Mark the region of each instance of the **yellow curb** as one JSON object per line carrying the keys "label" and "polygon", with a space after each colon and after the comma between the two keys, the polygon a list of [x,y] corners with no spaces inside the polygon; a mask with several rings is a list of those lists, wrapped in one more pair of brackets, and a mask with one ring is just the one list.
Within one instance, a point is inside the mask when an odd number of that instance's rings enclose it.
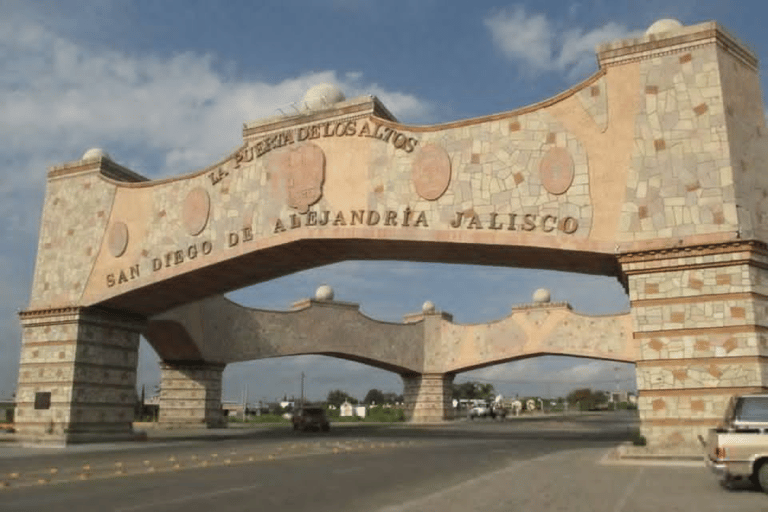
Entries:
{"label": "yellow curb", "polygon": [[50,468],[49,472],[53,475],[57,474],[59,470],[57,469],[59,468]]}
{"label": "yellow curb", "polygon": [[37,482],[39,485],[43,485],[49,483],[49,480],[44,478],[41,478],[37,480]]}
{"label": "yellow curb", "polygon": [[19,479],[20,475],[18,472],[14,472],[9,474],[9,479]]}

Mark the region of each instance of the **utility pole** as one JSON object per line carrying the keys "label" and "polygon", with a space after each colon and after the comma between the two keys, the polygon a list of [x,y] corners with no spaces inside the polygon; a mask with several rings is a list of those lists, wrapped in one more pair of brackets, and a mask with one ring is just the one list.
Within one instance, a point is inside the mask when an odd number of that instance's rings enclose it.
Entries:
{"label": "utility pole", "polygon": [[247,412],[248,392],[248,385],[246,382],[245,387],[243,401],[243,421],[245,421],[247,417]]}
{"label": "utility pole", "polygon": [[305,376],[304,372],[301,372],[301,395],[300,402],[302,408],[304,404],[304,382]]}

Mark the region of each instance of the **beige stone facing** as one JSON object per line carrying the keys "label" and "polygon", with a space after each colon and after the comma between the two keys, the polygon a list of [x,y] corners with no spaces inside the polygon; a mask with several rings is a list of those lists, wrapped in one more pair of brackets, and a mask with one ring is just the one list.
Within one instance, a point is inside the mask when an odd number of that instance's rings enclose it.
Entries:
{"label": "beige stone facing", "polygon": [[454,378],[454,374],[423,374],[421,375],[403,375],[405,412],[407,420],[416,423],[440,422],[454,418],[451,391],[451,384]]}
{"label": "beige stone facing", "polygon": [[182,363],[162,363],[161,369],[160,422],[164,424],[195,426],[219,427],[223,426],[225,421],[221,408],[222,374],[225,366],[221,364],[189,363]]}
{"label": "beige stone facing", "polygon": [[765,250],[761,244],[726,244],[702,249],[689,248],[621,256],[627,272],[635,334],[640,354],[637,364],[637,385],[640,397],[638,405],[644,434],[653,446],[667,451],[671,445],[694,450],[695,435],[714,425],[721,418],[730,397],[746,390],[763,389],[768,349],[768,330],[764,324],[768,301],[762,290]]}
{"label": "beige stone facing", "polygon": [[[22,437],[45,435],[58,436],[65,440],[77,440],[78,436],[105,432],[130,434],[132,429],[139,333],[143,326],[142,320],[110,313],[79,308],[22,313],[23,335],[22,355],[17,393],[16,428]],[[50,409],[35,409],[36,393],[50,393]]]}
{"label": "beige stone facing", "polygon": [[[444,418],[448,374],[534,354],[562,354],[637,362],[643,427],[653,446],[682,446],[691,440],[685,424],[710,421],[721,401],[669,401],[657,394],[699,389],[718,396],[764,385],[762,356],[768,355],[768,222],[763,218],[768,194],[768,149],[755,55],[715,23],[708,23],[605,45],[597,51],[601,68],[593,77],[553,98],[519,110],[435,126],[401,125],[375,97],[351,99],[323,110],[247,123],[241,145],[220,162],[185,176],[150,182],[106,158],[72,162],[49,171],[29,310],[48,313],[23,315],[19,418],[36,428],[125,430],[125,393],[135,378],[137,331],[147,316],[146,334],[168,366],[164,371],[166,420],[211,424],[220,421],[214,406],[220,398],[220,365],[250,358],[322,352],[384,367],[403,375],[414,418]],[[389,332],[393,343],[363,344],[348,338],[311,340],[307,336],[324,307],[312,305],[288,314],[237,312],[236,322],[225,328],[230,347],[206,330],[217,318],[218,297],[229,290],[338,260],[363,258],[480,263],[617,275],[630,293],[631,314],[599,319],[582,317],[556,305],[515,309],[508,319],[481,326],[457,326],[442,314],[426,314],[406,326],[378,324],[336,304],[332,306],[354,334]],[[416,169],[421,196],[413,176],[422,146],[447,155],[451,172],[443,159],[438,183],[429,183],[427,169]],[[56,394],[52,410],[35,412],[28,404],[36,391],[50,388]],[[96,306],[138,315],[130,322],[82,308]],[[261,339],[249,344],[243,336],[254,320],[262,321]],[[284,345],[268,343],[285,327]],[[415,337],[424,344],[410,347],[404,343]]]}

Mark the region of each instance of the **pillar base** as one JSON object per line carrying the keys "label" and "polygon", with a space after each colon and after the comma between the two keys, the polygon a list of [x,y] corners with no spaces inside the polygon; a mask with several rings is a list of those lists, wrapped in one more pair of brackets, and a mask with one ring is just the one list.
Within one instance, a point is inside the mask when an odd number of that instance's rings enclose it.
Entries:
{"label": "pillar base", "polygon": [[454,376],[453,374],[417,374],[413,375],[402,375],[404,386],[405,418],[409,423],[428,423],[441,422],[454,419],[451,395],[451,386]]}
{"label": "pillar base", "polygon": [[195,363],[177,362],[167,362],[161,364],[161,386],[159,424],[166,428],[221,428],[226,427],[226,419],[222,413],[221,404],[222,376],[225,365],[221,364],[200,362]]}
{"label": "pillar base", "polygon": [[14,427],[18,439],[65,444],[80,442],[93,442],[118,438],[134,438],[132,424],[136,397],[136,369],[138,357],[139,334],[144,326],[144,320],[138,317],[90,308],[72,307],[48,310],[26,311],[20,314],[22,325],[22,349]]}

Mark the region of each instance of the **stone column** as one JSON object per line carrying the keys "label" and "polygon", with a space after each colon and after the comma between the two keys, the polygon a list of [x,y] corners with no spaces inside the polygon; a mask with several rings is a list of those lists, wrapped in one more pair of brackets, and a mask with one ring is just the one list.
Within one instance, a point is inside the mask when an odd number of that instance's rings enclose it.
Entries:
{"label": "stone column", "polygon": [[634,337],[639,346],[639,358],[637,362],[637,381],[641,430],[648,442],[648,450],[668,453],[699,453],[696,437],[720,422],[729,400],[733,395],[766,390],[765,357],[768,352],[768,251],[762,242],[734,242],[725,244],[680,248],[622,255],[619,259],[627,279],[634,324]]}
{"label": "stone column", "polygon": [[22,344],[15,418],[15,427],[21,439],[68,443],[135,438],[132,427],[136,396],[136,373],[138,357],[139,335],[145,324],[142,318],[88,308],[73,307],[57,309],[24,311],[20,314],[22,329]]}
{"label": "stone column", "polygon": [[404,396],[406,420],[413,423],[421,423],[438,422],[453,419],[453,410],[451,392],[451,385],[455,376],[454,374],[414,374],[410,375],[401,375],[404,383]]}
{"label": "stone column", "polygon": [[216,363],[194,362],[163,362],[161,366],[160,423],[177,426],[218,428],[226,425],[222,412],[221,402],[222,384],[222,375],[225,365]]}

